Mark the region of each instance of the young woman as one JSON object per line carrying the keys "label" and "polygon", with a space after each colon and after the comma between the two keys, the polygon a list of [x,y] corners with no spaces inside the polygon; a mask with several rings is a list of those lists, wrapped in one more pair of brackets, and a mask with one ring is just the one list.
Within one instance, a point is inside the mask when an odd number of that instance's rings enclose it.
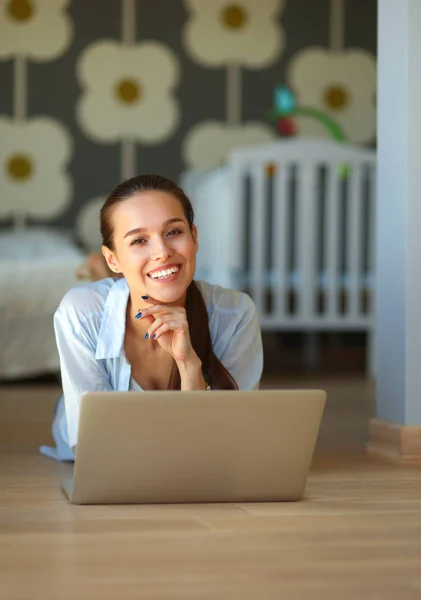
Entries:
{"label": "young woman", "polygon": [[124,182],[111,193],[101,210],[102,251],[109,269],[117,275],[71,289],[65,296],[55,314],[54,325],[61,366],[63,395],[58,402],[52,431],[58,448],[41,447],[41,452],[60,460],[73,460],[77,443],[80,397],[86,391],[172,390],[255,389],[259,387],[263,364],[261,333],[254,303],[247,294],[194,280],[198,237],[191,204],[182,190],[172,181],[157,175],[142,175]]}

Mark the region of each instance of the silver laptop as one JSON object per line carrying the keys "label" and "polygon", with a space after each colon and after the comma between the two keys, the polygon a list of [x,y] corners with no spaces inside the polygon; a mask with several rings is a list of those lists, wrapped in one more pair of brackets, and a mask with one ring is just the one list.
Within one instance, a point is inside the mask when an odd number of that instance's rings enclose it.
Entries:
{"label": "silver laptop", "polygon": [[294,501],[302,499],[326,399],[326,392],[318,390],[263,390],[259,391],[207,391],[93,392],[82,394],[78,440],[73,479],[63,482],[63,487],[72,502],[82,504],[245,502]]}

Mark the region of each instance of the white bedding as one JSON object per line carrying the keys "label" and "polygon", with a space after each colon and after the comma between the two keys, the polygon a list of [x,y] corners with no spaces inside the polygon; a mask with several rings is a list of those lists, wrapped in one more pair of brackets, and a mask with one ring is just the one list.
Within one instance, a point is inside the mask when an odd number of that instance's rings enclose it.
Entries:
{"label": "white bedding", "polygon": [[180,185],[192,202],[195,213],[195,221],[198,228],[199,246],[197,257],[196,278],[205,280],[226,287],[238,287],[238,274],[242,265],[241,244],[237,238],[240,232],[237,221],[240,210],[236,203],[242,201],[233,197],[230,185],[230,175],[227,167],[221,167],[206,171],[185,171],[180,178]]}
{"label": "white bedding", "polygon": [[83,261],[85,257],[83,251],[76,247],[69,235],[53,229],[42,228],[0,232],[0,379],[27,377],[59,371],[59,359],[56,347],[53,328],[53,315],[61,299],[68,290],[79,283],[75,275],[75,270]]}

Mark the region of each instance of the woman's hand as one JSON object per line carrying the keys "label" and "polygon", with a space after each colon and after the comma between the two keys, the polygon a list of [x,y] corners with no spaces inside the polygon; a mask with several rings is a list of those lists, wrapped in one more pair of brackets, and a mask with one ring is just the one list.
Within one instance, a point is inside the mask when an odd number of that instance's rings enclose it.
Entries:
{"label": "woman's hand", "polygon": [[192,346],[190,336],[186,312],[185,308],[181,307],[156,304],[147,308],[142,310],[135,318],[142,319],[149,317],[153,317],[154,319],[147,331],[145,338],[158,343],[162,349],[171,354],[176,362],[185,364],[199,361],[197,355]]}
{"label": "woman's hand", "polygon": [[179,371],[181,382],[181,390],[185,391],[192,390],[205,390],[207,385],[202,374],[202,364],[191,343],[186,311],[183,307],[170,306],[157,304],[141,310],[135,318],[146,319],[146,322],[150,322],[145,338],[152,342],[156,341],[160,345],[162,349],[171,354],[175,361]]}

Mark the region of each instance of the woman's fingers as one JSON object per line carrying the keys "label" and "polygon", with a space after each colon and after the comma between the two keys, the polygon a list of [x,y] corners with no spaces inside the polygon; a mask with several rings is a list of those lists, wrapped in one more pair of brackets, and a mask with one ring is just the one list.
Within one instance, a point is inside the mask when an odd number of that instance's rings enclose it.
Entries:
{"label": "woman's fingers", "polygon": [[150,339],[157,341],[161,335],[171,331],[180,330],[185,328],[182,322],[181,325],[179,321],[167,321],[154,330],[154,332],[150,335]]}
{"label": "woman's fingers", "polygon": [[166,315],[186,315],[186,310],[182,307],[163,305],[154,305],[144,309],[140,309],[136,317],[137,319],[141,319],[145,317],[150,316],[157,314]]}
{"label": "woman's fingers", "polygon": [[[168,314],[159,317],[154,321],[148,329],[147,333],[145,336],[146,339],[157,339],[158,335],[158,329],[160,331],[159,336],[164,332],[160,329],[165,325],[169,325],[170,326],[164,330],[166,331],[178,329],[188,329],[188,323],[186,317],[181,315]],[[156,333],[156,338],[153,337]]]}

